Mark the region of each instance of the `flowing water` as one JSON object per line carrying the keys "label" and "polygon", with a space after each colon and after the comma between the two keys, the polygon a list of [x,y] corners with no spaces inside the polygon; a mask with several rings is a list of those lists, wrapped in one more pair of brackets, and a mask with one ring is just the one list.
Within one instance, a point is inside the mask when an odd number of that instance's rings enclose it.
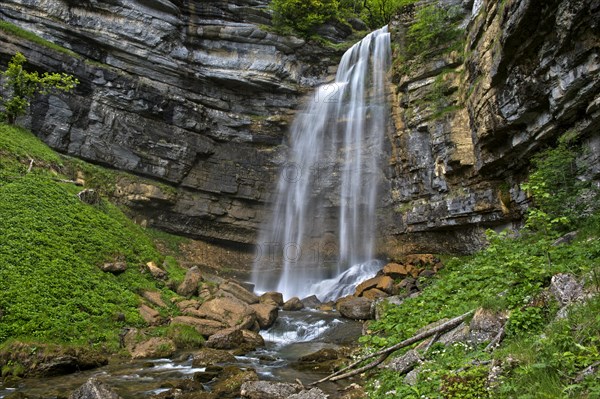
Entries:
{"label": "flowing water", "polygon": [[383,138],[388,125],[388,112],[386,99],[387,71],[390,65],[390,39],[387,26],[368,35],[343,55],[334,82],[318,88],[303,111],[297,116],[291,127],[288,158],[280,173],[271,218],[261,231],[252,280],[259,291],[275,290],[283,293],[286,297],[316,295],[323,299],[330,296],[328,292],[316,291],[324,286],[314,286],[323,280],[335,278],[352,266],[370,261],[373,257],[375,230],[377,191],[382,173],[380,169]]}
{"label": "flowing water", "polygon": [[[362,326],[359,322],[343,319],[333,312],[320,312],[312,310],[305,310],[297,312],[281,312],[277,322],[268,330],[262,332],[266,346],[244,356],[237,356],[234,365],[255,370],[261,380],[272,380],[288,382],[295,382],[297,378],[306,385],[324,377],[329,372],[312,370],[295,366],[298,358],[325,348],[337,348],[341,345],[354,343],[360,334]],[[177,380],[191,379],[196,372],[203,372],[205,368],[193,368],[191,359],[194,352],[189,352],[167,359],[151,359],[115,362],[97,369],[57,377],[25,379],[12,386],[3,386],[0,381],[0,399],[12,394],[22,393],[26,398],[45,399],[54,399],[65,398],[90,378],[94,377],[112,386],[123,399],[142,399],[169,390],[164,386]],[[330,383],[319,386],[334,397],[343,384]],[[210,390],[211,384],[205,384],[205,389]]]}

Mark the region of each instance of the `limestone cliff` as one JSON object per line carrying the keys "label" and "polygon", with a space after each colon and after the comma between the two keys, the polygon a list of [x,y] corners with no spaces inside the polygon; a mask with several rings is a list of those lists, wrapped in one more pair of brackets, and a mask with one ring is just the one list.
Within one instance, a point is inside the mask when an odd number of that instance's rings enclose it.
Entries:
{"label": "limestone cliff", "polygon": [[[519,190],[519,183],[525,178],[529,159],[537,150],[553,143],[564,132],[573,131],[588,148],[581,160],[587,163],[589,172],[584,178],[598,180],[600,105],[600,56],[599,39],[600,3],[593,0],[553,0],[549,1],[521,0],[488,1],[476,2],[481,7],[472,14],[470,5],[449,1],[443,2],[463,7],[465,34],[464,50],[453,51],[449,46],[431,49],[420,59],[407,60],[405,66],[397,62],[394,72],[394,115],[396,130],[390,137],[391,146],[388,195],[383,220],[385,225],[383,245],[386,253],[419,252],[471,252],[481,245],[484,229],[519,221],[527,202],[525,194]],[[398,56],[406,45],[406,32],[414,17],[415,9],[406,9],[392,24]]]}
{"label": "limestone cliff", "polygon": [[[24,121],[37,135],[62,152],[160,181],[177,189],[168,192],[156,186],[124,180],[113,195],[136,212],[138,222],[208,241],[198,259],[212,265],[249,266],[258,227],[265,216],[277,167],[284,163],[285,136],[289,122],[308,90],[332,75],[340,53],[301,39],[272,34],[267,0],[126,0],[46,1],[4,0],[0,9],[0,17],[74,52],[61,53],[0,31],[0,61],[4,64],[15,51],[22,51],[34,68],[73,73],[83,82],[72,96],[41,96],[34,104],[31,117]],[[380,254],[392,256],[412,252],[471,252],[482,244],[483,229],[518,222],[528,199],[518,188],[533,153],[570,129],[591,149],[581,156],[590,166],[587,179],[598,179],[600,159],[599,39],[600,3],[596,0],[529,0],[475,1],[479,7],[472,15],[469,1],[442,0],[461,9],[463,34],[460,48],[431,48],[421,58],[396,62],[393,73],[392,113],[395,125],[388,133],[386,177],[380,196]],[[401,54],[407,45],[406,31],[414,19],[415,8],[410,7],[391,22],[395,55]]]}

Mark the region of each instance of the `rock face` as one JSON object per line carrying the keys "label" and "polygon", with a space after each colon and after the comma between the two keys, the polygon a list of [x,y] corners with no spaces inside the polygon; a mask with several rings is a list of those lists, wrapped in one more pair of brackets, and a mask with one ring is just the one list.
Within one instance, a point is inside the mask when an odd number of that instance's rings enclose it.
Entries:
{"label": "rock face", "polygon": [[272,22],[267,0],[201,1],[170,1],[116,0],[33,2],[22,0],[2,1],[0,19],[13,23],[50,41],[72,50],[74,54],[61,53],[0,31],[0,61],[3,66],[15,52],[22,51],[33,68],[73,73],[81,82],[74,94],[67,96],[40,96],[33,106],[31,118],[23,122],[46,142],[59,151],[166,183],[169,187],[133,180],[120,181],[114,195],[137,212],[138,221],[171,231],[223,243],[253,244],[257,228],[263,218],[264,202],[268,201],[278,165],[282,163],[281,146],[290,118],[306,92],[333,72],[341,53],[292,36],[280,36],[263,29]]}
{"label": "rock face", "polygon": [[[250,265],[258,227],[265,218],[277,169],[285,163],[283,137],[303,95],[334,72],[340,53],[291,36],[280,36],[260,27],[271,23],[267,0],[201,1],[159,0],[30,1],[3,0],[0,17],[75,52],[65,54],[0,31],[2,65],[18,50],[27,57],[32,68],[73,73],[81,82],[73,95],[41,96],[33,104],[31,117],[21,121],[56,150],[151,179],[123,178],[117,183],[113,198],[130,207],[139,223],[206,240],[204,262],[211,266]],[[600,11],[596,0],[508,0],[501,2],[483,0],[476,16],[464,7],[465,51],[432,48],[423,58],[395,64],[392,103],[393,128],[387,133],[385,177],[382,182],[378,253],[394,258],[406,253],[468,253],[484,245],[483,229],[519,222],[528,200],[519,187],[531,156],[569,130],[590,149],[581,155],[580,164],[588,165],[585,179],[600,179],[600,77],[600,57],[597,40]],[[414,12],[409,6],[407,12],[396,17],[389,25],[396,51],[403,51]],[[324,35],[339,34],[340,27],[322,28]],[[439,0],[443,3],[460,4],[452,0]]]}
{"label": "rock face", "polygon": [[[596,44],[600,10],[595,0],[569,1],[508,0],[501,3],[484,0],[477,14],[471,16],[471,10],[464,9],[465,53],[442,48],[428,50],[423,59],[414,59],[398,64],[394,71],[395,92],[392,98],[395,130],[390,141],[389,171],[380,224],[387,239],[382,241],[382,251],[392,255],[420,252],[444,253],[473,251],[483,244],[482,229],[518,222],[527,203],[526,195],[519,188],[530,159],[540,148],[553,143],[563,132],[572,131],[590,150],[580,158],[582,165],[587,164],[587,179],[598,179],[600,108],[600,53]],[[414,11],[409,8],[405,13],[397,16],[390,25],[397,56],[404,48],[407,28],[413,20]],[[461,4],[444,0],[440,3]]]}

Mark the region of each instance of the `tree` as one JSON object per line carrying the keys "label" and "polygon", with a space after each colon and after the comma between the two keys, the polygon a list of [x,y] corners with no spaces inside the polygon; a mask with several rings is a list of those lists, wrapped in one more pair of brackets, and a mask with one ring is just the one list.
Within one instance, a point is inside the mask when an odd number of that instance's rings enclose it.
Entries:
{"label": "tree", "polygon": [[45,72],[40,76],[37,71],[29,72],[23,69],[23,65],[26,61],[25,56],[18,51],[12,58],[6,70],[0,74],[4,81],[3,86],[6,97],[0,97],[0,119],[4,119],[10,124],[14,124],[17,117],[26,114],[33,96],[37,94],[47,94],[61,91],[68,92],[74,89],[79,82],[74,76],[63,73],[53,73]]}
{"label": "tree", "polygon": [[271,7],[274,13],[274,26],[280,30],[287,28],[291,28],[297,32],[305,36],[309,36],[313,33],[315,28],[324,23],[329,21],[338,19],[338,15],[340,8],[339,0],[272,0]]}

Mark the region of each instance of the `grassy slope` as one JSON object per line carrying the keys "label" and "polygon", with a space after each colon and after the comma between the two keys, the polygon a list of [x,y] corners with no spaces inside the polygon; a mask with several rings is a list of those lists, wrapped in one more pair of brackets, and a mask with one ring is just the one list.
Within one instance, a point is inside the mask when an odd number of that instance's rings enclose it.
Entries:
{"label": "grassy slope", "polygon": [[[140,265],[150,261],[163,261],[147,231],[134,224],[117,208],[105,200],[95,207],[80,201],[76,195],[82,188],[57,180],[65,177],[58,172],[80,166],[81,162],[60,157],[29,132],[22,129],[0,124],[0,278],[3,288],[0,292],[0,344],[10,338],[27,339],[65,343],[105,344],[114,349],[118,343],[118,333],[123,326],[143,326],[144,322],[138,313],[139,298],[136,294],[143,289],[162,290],[166,297],[174,294],[141,272]],[[98,265],[118,258],[126,260],[129,269],[117,276],[98,270]],[[87,165],[88,172],[96,168],[100,174],[109,174],[106,170]],[[125,315],[125,321],[117,321],[119,314]],[[29,173],[30,159],[35,161]]]}
{"label": "grassy slope", "polygon": [[[478,347],[460,343],[447,347],[435,344],[429,352],[423,354],[424,363],[416,385],[408,386],[403,377],[392,371],[378,372],[371,380],[371,397],[378,398],[571,398],[600,398],[600,378],[597,372],[585,377],[580,373],[589,366],[600,364],[600,301],[598,297],[572,309],[566,320],[555,321],[558,303],[543,293],[554,274],[567,272],[585,278],[590,292],[600,291],[600,216],[597,191],[578,179],[576,169],[570,172],[577,149],[562,144],[555,149],[547,151],[533,161],[536,168],[529,178],[529,188],[535,194],[536,206],[530,210],[527,220],[528,228],[517,234],[489,234],[490,245],[487,249],[469,258],[453,258],[419,297],[408,299],[400,306],[387,306],[382,318],[369,326],[373,334],[361,338],[368,348],[384,347],[410,337],[417,329],[445,317],[449,318],[480,307],[509,313],[506,339],[493,354],[483,352],[485,345]],[[492,359],[504,370],[498,384],[488,385],[489,363]],[[567,230],[578,230],[577,240],[567,244],[553,245],[555,239]],[[581,202],[586,197],[590,203]]]}

